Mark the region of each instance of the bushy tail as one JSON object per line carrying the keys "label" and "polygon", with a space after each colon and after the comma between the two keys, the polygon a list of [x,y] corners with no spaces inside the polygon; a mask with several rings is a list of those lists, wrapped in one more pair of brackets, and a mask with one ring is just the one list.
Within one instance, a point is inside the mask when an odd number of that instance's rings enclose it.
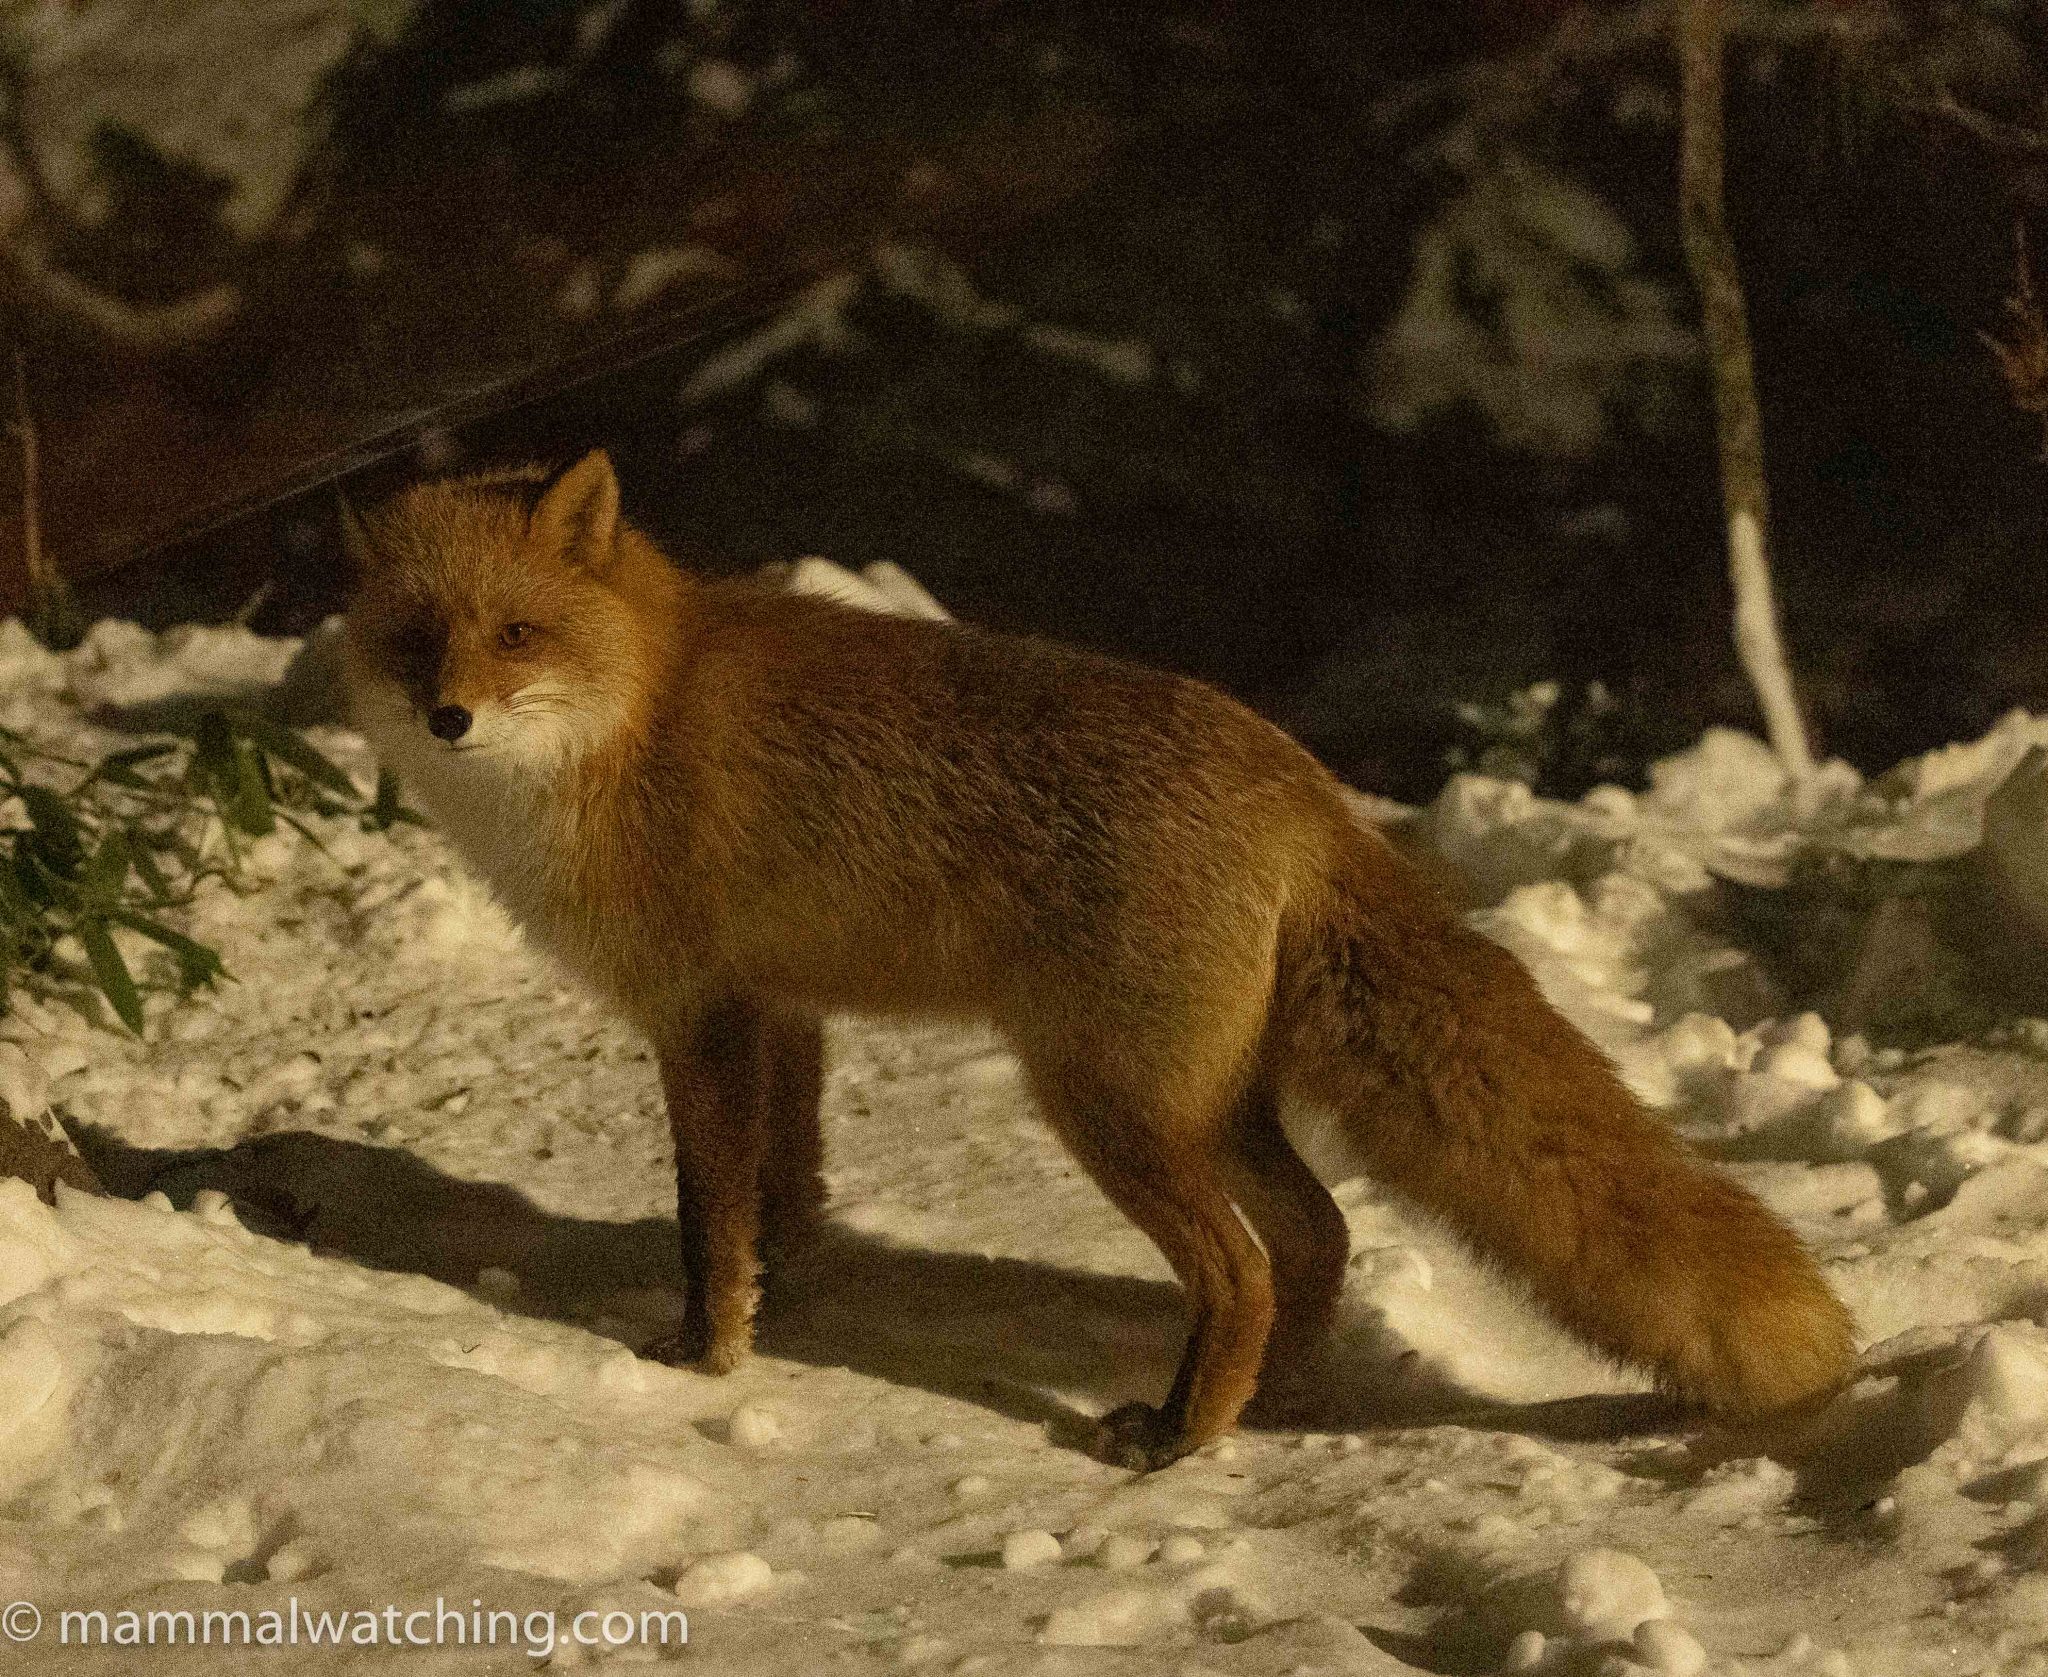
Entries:
{"label": "bushy tail", "polygon": [[1440,1219],[1485,1257],[1522,1280],[1561,1323],[1618,1360],[1651,1371],[1661,1388],[1729,1415],[1766,1413],[1824,1394],[1842,1382],[1853,1360],[1850,1318],[1792,1232],[1746,1190],[1691,1155],[1672,1131],[1628,1092],[1603,1054],[1547,1003],[1518,959],[1451,917],[1405,861],[1362,833],[1324,896],[1291,925],[1282,948],[1280,1074],[1289,1092],[1338,1114],[1373,1178]]}

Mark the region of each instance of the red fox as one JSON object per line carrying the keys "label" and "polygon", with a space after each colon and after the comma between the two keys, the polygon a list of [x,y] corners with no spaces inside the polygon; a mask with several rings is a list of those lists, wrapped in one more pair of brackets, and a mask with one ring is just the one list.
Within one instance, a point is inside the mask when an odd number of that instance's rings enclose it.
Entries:
{"label": "red fox", "polygon": [[1506,951],[1456,919],[1412,865],[1350,813],[1334,778],[1282,732],[1208,685],[1028,638],[896,618],[683,571],[621,515],[615,470],[599,451],[555,477],[531,468],[422,484],[349,525],[356,580],[346,642],[359,722],[381,754],[528,931],[645,1033],[656,1050],[675,1143],[686,1303],[679,1331],[653,1353],[724,1373],[748,1352],[762,1253],[796,1241],[820,1209],[820,1017],[830,1012],[984,1018],[1013,1044],[1047,1120],[1111,1201],[1159,1246],[1186,1290],[1193,1326],[1165,1402],[1120,1406],[1099,1422],[1096,1451],[1109,1462],[1156,1469],[1231,1429],[1257,1387],[1316,1367],[1349,1259],[1345,1219],[1282,1132],[1277,1105],[1289,1096],[1339,1114],[1363,1167],[1525,1284],[1563,1325],[1673,1393],[1728,1414],[1766,1413],[1829,1393],[1852,1363],[1851,1320],[1793,1234],[1744,1189],[1691,1157]]}

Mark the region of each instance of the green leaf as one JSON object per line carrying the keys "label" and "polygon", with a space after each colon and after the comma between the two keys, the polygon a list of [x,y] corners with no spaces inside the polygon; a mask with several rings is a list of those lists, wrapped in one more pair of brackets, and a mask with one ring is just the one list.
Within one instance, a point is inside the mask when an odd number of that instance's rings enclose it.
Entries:
{"label": "green leaf", "polygon": [[[209,879],[239,891],[254,887],[241,868],[248,840],[288,825],[318,847],[322,834],[310,814],[354,814],[369,828],[422,819],[402,804],[396,783],[384,775],[369,796],[340,767],[291,729],[257,713],[209,710],[179,739],[149,739],[90,761],[78,760],[0,725],[0,798],[19,797],[20,819],[0,827],[0,1012],[11,990],[64,982],[70,976],[55,960],[60,941],[75,934],[110,1009],[130,1031],[142,1030],[146,991],[122,957],[116,938],[136,934],[169,953],[185,989],[227,977],[220,953],[155,917],[189,902]],[[53,773],[66,774],[65,790],[48,782]]]}
{"label": "green leaf", "polygon": [[178,895],[156,859],[149,842],[134,847],[133,858],[134,868],[148,889],[154,902],[162,902]]}
{"label": "green leaf", "polygon": [[24,783],[17,789],[34,829],[37,853],[47,866],[61,874],[70,874],[86,854],[80,825],[69,806],[58,794],[44,786]]}
{"label": "green leaf", "polygon": [[144,1018],[140,993],[104,922],[97,919],[80,919],[73,928],[84,947],[95,978],[121,1021],[135,1034],[141,1035]]}
{"label": "green leaf", "polygon": [[6,865],[0,867],[0,920],[20,923],[31,918],[37,913],[37,905],[33,903],[20,881],[11,850]]}
{"label": "green leaf", "polygon": [[278,819],[297,833],[320,854],[330,861],[334,860],[333,854],[317,830],[289,810],[281,808],[276,811]]}
{"label": "green leaf", "polygon": [[186,876],[185,895],[202,879],[220,874],[224,871],[216,864],[208,864],[200,848],[187,833],[173,830],[165,835],[164,848],[168,850]]}
{"label": "green leaf", "polygon": [[146,762],[154,761],[171,754],[177,749],[176,743],[169,740],[159,740],[124,749],[110,754],[102,759],[98,767],[134,767]]}
{"label": "green leaf", "polygon": [[228,829],[262,837],[274,831],[275,824],[260,757],[252,745],[236,737],[224,712],[210,711],[201,716],[194,730],[195,750],[190,773],[198,788],[210,793]]}
{"label": "green leaf", "polygon": [[261,756],[247,741],[234,741],[234,779],[232,793],[227,806],[237,827],[251,836],[267,836],[276,830],[271,794]]}
{"label": "green leaf", "polygon": [[400,40],[413,20],[414,7],[406,0],[350,0],[345,12],[359,32],[367,35],[377,48],[387,47]]}
{"label": "green leaf", "polygon": [[76,904],[79,895],[75,882],[57,874],[31,849],[24,853],[27,866],[25,872],[26,878],[34,880],[38,901],[69,907]]}
{"label": "green leaf", "polygon": [[387,770],[380,768],[369,815],[370,822],[378,829],[386,829],[396,820],[400,799],[397,779]]}
{"label": "green leaf", "polygon": [[239,709],[228,713],[228,720],[236,733],[272,757],[292,768],[312,782],[353,801],[361,796],[350,776],[297,732],[260,714]]}
{"label": "green leaf", "polygon": [[380,769],[372,803],[364,818],[365,830],[384,832],[400,822],[426,826],[425,818],[402,803],[398,781],[388,770]]}
{"label": "green leaf", "polygon": [[129,871],[133,850],[123,829],[110,826],[98,848],[79,870],[78,880],[80,889],[87,898],[109,905],[116,899]]}
{"label": "green leaf", "polygon": [[196,790],[209,792],[219,801],[231,796],[236,777],[234,737],[224,715],[217,711],[208,711],[200,717],[194,729],[194,750],[187,777]]}
{"label": "green leaf", "polygon": [[159,760],[179,749],[174,742],[157,741],[111,753],[94,765],[76,792],[82,792],[97,781],[105,781],[130,789],[148,789],[152,783],[135,771],[140,765]]}
{"label": "green leaf", "polygon": [[114,912],[111,919],[158,943],[173,955],[179,965],[181,980],[187,988],[210,983],[219,978],[230,977],[218,952],[155,919],[132,910],[122,909]]}
{"label": "green leaf", "polygon": [[47,871],[38,862],[29,844],[21,844],[15,848],[12,858],[12,871],[18,888],[26,900],[38,907],[47,907],[53,899],[44,881]]}

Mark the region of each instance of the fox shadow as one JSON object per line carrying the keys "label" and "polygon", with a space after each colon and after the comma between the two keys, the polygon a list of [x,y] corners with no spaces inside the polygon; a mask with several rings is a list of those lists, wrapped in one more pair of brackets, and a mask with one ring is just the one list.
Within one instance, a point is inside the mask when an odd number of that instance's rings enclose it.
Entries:
{"label": "fox shadow", "polygon": [[[158,1189],[180,1207],[207,1188],[226,1194],[249,1229],[377,1270],[432,1277],[521,1315],[575,1325],[637,1348],[672,1326],[681,1301],[677,1225],[666,1217],[617,1222],[550,1213],[511,1185],[452,1177],[407,1151],[304,1131],[274,1132],[219,1149],[161,1150],[135,1147],[102,1127],[76,1126],[74,1141],[110,1193],[133,1198]],[[927,1250],[827,1221],[806,1251],[772,1272],[756,1343],[764,1353],[811,1366],[844,1368],[1046,1426],[1057,1442],[1081,1443],[1096,1412],[1132,1398],[1156,1398],[1169,1382],[1185,1329],[1181,1295],[1172,1283],[1072,1269],[1029,1259]],[[1348,1320],[1335,1349],[1328,1394],[1290,1424],[1329,1432],[1455,1423],[1558,1440],[1615,1438],[1670,1429],[1678,1412],[1660,1399],[1628,1394],[1519,1405],[1484,1400],[1426,1369],[1369,1313]],[[518,1277],[516,1296],[479,1280],[487,1269]]]}

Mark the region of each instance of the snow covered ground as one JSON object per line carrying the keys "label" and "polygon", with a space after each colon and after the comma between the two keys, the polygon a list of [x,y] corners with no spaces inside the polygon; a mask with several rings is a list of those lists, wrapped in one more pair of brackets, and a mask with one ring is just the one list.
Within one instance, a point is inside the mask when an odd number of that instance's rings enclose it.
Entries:
{"label": "snow covered ground", "polygon": [[[1869,1347],[1859,1385],[1795,1437],[1700,1433],[1575,1349],[1364,1181],[1341,1186],[1355,1246],[1339,1383],[1313,1433],[1244,1433],[1148,1479],[1104,1467],[1072,1448],[1083,1417],[1165,1384],[1180,1328],[1165,1268],[1042,1131],[999,1044],[954,1030],[835,1026],[827,1107],[834,1228],[764,1324],[761,1354],[721,1381],[634,1358],[676,1310],[669,1149],[646,1051],[531,954],[427,830],[261,841],[252,894],[210,890],[191,916],[238,981],[155,1010],[139,1043],[55,1001],[0,1018],[0,1095],[33,1109],[47,1092],[120,1199],[0,1186],[0,1598],[33,1604],[0,1667],[39,1671],[499,1671],[681,1657],[702,1671],[1043,1673],[1740,1672],[1825,1676],[2048,1671],[2048,1037],[1977,977],[1979,953],[2011,928],[1970,908],[1966,868],[1986,796],[2048,727],[2023,719],[1866,786],[1844,770],[1796,812],[1761,746],[1725,733],[1662,765],[1644,795],[1604,789],[1569,807],[1468,777],[1405,824],[1471,880],[1483,916],[1652,1096],[1817,1244]],[[148,634],[110,623],[61,659],[0,627],[0,722],[91,748],[109,711],[277,681],[294,648],[229,630]],[[60,1645],[65,1610],[106,1614],[106,1636],[205,1625],[214,1646],[138,1653]],[[315,736],[366,774],[349,735]]]}

